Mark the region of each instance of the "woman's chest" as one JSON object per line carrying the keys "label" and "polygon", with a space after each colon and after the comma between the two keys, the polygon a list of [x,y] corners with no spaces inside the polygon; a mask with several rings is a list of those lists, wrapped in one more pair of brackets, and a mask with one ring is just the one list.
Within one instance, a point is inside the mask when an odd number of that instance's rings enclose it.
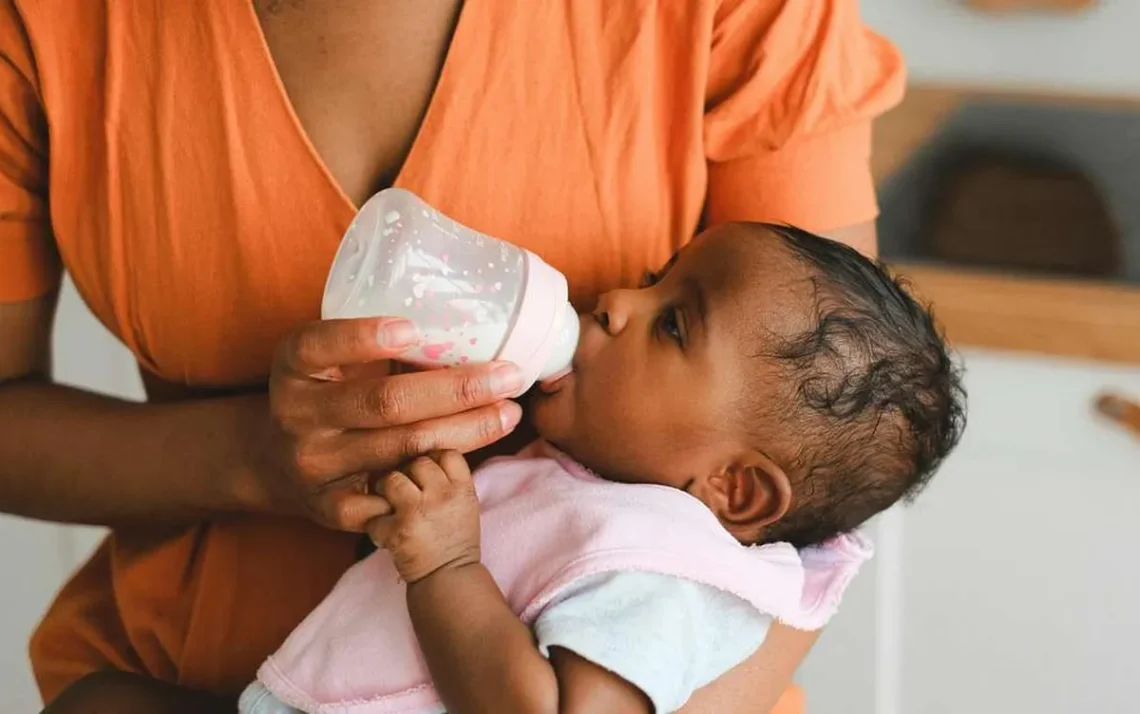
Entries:
{"label": "woman's chest", "polygon": [[440,0],[428,3],[410,3],[397,0],[347,0],[336,3],[287,3],[276,0],[256,0],[254,4],[268,51],[298,121],[334,181],[354,204],[360,205],[376,191],[392,184],[412,147],[446,57],[462,4],[459,0]]}
{"label": "woman's chest", "polygon": [[[631,282],[689,237],[699,219],[704,189],[700,83],[661,54],[653,3],[545,2],[522,5],[509,2],[468,3],[459,15],[449,2],[410,16],[421,4],[402,4],[386,18],[286,17],[288,2],[279,17],[226,3],[200,6],[136,5],[128,12],[114,3],[102,8],[105,33],[94,39],[85,59],[56,62],[46,102],[52,129],[52,221],[61,253],[92,308],[153,372],[169,380],[222,387],[256,382],[265,376],[276,341],[300,322],[316,318],[325,271],[359,200],[389,182],[410,189],[470,226],[531,248],[568,274],[576,300],[587,302],[600,290]],[[663,69],[675,73],[675,84],[659,81]]]}

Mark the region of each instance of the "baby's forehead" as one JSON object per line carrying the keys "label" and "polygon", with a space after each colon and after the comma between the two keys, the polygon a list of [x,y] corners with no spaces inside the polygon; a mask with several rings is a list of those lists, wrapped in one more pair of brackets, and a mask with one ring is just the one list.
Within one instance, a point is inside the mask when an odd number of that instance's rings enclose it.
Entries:
{"label": "baby's forehead", "polygon": [[697,238],[681,259],[691,261],[692,274],[707,295],[713,322],[723,323],[723,328],[749,338],[757,331],[785,336],[810,328],[816,311],[814,271],[791,251],[781,236],[769,227],[759,224],[727,224],[706,231]]}
{"label": "baby's forehead", "polygon": [[764,224],[732,223],[713,227],[698,235],[687,249],[683,258],[690,259],[711,277],[720,277],[724,283],[733,284],[740,281],[747,281],[759,274],[784,274],[787,278],[797,274],[807,275],[806,267],[795,257],[780,234]]}

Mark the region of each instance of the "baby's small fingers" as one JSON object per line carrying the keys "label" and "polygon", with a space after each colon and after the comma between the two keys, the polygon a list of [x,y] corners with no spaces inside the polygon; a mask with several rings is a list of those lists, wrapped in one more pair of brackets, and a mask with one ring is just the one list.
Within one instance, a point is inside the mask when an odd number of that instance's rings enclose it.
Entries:
{"label": "baby's small fingers", "polygon": [[422,501],[423,494],[418,485],[404,473],[397,470],[386,475],[379,483],[379,494],[387,500],[397,511],[414,508]]}
{"label": "baby's small fingers", "polygon": [[422,456],[414,460],[405,470],[410,478],[420,490],[426,493],[433,491],[447,484],[449,480],[443,468],[436,460],[433,456]]}
{"label": "baby's small fingers", "polygon": [[438,461],[443,470],[450,481],[461,484],[469,482],[471,478],[471,474],[468,463],[462,454],[456,451],[446,451],[439,455]]}
{"label": "baby's small fingers", "polygon": [[372,542],[377,548],[386,549],[388,543],[396,527],[396,517],[390,515],[381,517],[374,518],[367,523],[365,530]]}

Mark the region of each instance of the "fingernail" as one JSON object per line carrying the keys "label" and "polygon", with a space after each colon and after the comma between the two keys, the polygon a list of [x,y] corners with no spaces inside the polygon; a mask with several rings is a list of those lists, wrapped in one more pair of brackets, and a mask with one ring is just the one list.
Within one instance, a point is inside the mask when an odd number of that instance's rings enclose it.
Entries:
{"label": "fingernail", "polygon": [[510,431],[518,424],[521,419],[522,413],[521,407],[513,402],[508,402],[500,407],[500,419],[504,431]]}
{"label": "fingernail", "polygon": [[411,321],[402,320],[387,323],[381,327],[378,333],[378,340],[381,346],[390,349],[397,349],[411,347],[419,342],[419,332]]}
{"label": "fingernail", "polygon": [[493,393],[497,396],[516,396],[521,390],[524,379],[522,373],[515,364],[503,362],[494,367],[490,377],[490,386]]}

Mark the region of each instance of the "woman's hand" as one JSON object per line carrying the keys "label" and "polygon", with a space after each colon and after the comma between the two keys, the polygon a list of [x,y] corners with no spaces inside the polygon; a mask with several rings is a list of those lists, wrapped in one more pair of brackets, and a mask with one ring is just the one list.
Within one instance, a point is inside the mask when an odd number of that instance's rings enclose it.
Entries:
{"label": "woman's hand", "polygon": [[279,511],[304,513],[320,523],[333,528],[360,531],[368,520],[390,512],[384,499],[368,493],[369,473],[393,471],[410,459],[435,450],[473,451],[508,435],[521,419],[521,407],[506,399],[520,389],[524,377],[514,365],[505,363],[394,375],[381,362],[395,358],[419,340],[413,325],[405,320],[380,318],[315,322],[300,329],[285,340],[278,351],[269,384],[269,418],[252,451],[253,499]]}

